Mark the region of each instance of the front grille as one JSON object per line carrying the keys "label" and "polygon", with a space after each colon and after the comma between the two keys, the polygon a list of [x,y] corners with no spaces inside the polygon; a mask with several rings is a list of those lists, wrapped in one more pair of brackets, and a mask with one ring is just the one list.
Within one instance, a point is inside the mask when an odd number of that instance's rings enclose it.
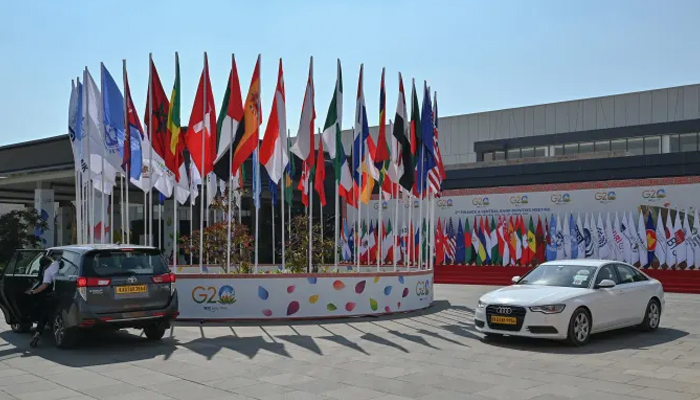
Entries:
{"label": "front grille", "polygon": [[[486,307],[486,317],[487,323],[490,329],[516,332],[521,330],[522,328],[526,313],[526,309],[522,307],[503,305],[490,305]],[[491,316],[516,317],[516,324],[512,325],[496,323],[491,323]]]}
{"label": "front grille", "polygon": [[531,333],[536,334],[556,334],[559,332],[558,331],[555,327],[551,326],[528,326],[527,328]]}

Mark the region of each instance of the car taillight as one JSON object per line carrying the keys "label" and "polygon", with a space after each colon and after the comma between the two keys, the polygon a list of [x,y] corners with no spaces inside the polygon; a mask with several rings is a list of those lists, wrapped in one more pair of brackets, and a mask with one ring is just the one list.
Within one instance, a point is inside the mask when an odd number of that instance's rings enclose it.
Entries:
{"label": "car taillight", "polygon": [[153,282],[158,284],[165,283],[175,283],[176,279],[174,274],[170,273],[166,274],[160,275],[154,276],[151,278]]}
{"label": "car taillight", "polygon": [[94,287],[101,287],[110,285],[112,279],[106,278],[93,278],[79,277],[77,281],[77,288]]}

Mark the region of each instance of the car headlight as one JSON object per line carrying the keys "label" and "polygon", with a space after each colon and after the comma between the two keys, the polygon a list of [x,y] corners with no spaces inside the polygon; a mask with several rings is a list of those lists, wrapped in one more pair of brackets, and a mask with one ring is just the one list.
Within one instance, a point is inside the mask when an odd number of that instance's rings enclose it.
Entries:
{"label": "car headlight", "polygon": [[566,306],[563,304],[557,304],[555,305],[551,305],[537,306],[529,307],[530,311],[534,312],[538,312],[546,314],[555,314],[560,313],[564,310]]}
{"label": "car headlight", "polygon": [[485,302],[484,304],[481,300],[479,300],[477,306],[478,309],[484,309],[486,306]]}

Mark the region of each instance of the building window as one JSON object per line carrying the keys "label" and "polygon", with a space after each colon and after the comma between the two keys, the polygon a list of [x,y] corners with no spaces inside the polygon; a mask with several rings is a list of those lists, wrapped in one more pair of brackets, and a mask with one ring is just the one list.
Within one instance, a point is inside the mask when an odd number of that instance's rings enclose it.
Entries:
{"label": "building window", "polygon": [[564,145],[564,154],[569,155],[574,154],[578,154],[578,143],[570,143],[572,144],[568,144]]}
{"label": "building window", "polygon": [[685,152],[693,151],[697,151],[698,147],[698,137],[697,133],[688,133],[686,134],[681,134],[679,139],[680,145],[680,151]]}
{"label": "building window", "polygon": [[680,146],[679,135],[677,134],[670,134],[672,135],[668,135],[668,152],[671,153],[675,153],[680,151]]}
{"label": "building window", "polygon": [[494,155],[493,152],[486,152],[484,153],[483,154],[483,161],[491,161],[494,159]]}
{"label": "building window", "polygon": [[535,157],[543,157],[547,156],[547,147],[536,147],[535,150]]}
{"label": "building window", "polygon": [[521,157],[524,158],[530,158],[535,157],[535,151],[534,147],[529,147],[527,148],[522,148],[521,151]]}
{"label": "building window", "polygon": [[612,151],[623,152],[625,152],[627,149],[626,143],[626,139],[619,139],[615,140],[611,140],[610,144],[611,148]]}
{"label": "building window", "polygon": [[644,137],[644,154],[660,154],[661,150],[661,141],[659,136]]}
{"label": "building window", "polygon": [[584,153],[593,153],[594,151],[594,143],[592,142],[585,142],[579,144],[579,153],[583,154]]}
{"label": "building window", "polygon": [[508,149],[507,151],[506,158],[509,159],[515,159],[520,158],[520,148],[515,148],[517,149]]}
{"label": "building window", "polygon": [[632,154],[635,155],[643,155],[644,153],[644,142],[643,138],[631,138],[627,140],[627,151]]}
{"label": "building window", "polygon": [[594,149],[596,153],[601,152],[609,152],[610,150],[610,142],[611,141],[608,140],[604,141],[596,141],[594,147],[596,148]]}
{"label": "building window", "polygon": [[495,151],[494,154],[494,160],[504,160],[505,158],[505,152],[503,151]]}
{"label": "building window", "polygon": [[562,145],[554,145],[556,146],[552,146],[551,149],[553,151],[553,155],[557,156],[565,154],[564,153],[564,146]]}

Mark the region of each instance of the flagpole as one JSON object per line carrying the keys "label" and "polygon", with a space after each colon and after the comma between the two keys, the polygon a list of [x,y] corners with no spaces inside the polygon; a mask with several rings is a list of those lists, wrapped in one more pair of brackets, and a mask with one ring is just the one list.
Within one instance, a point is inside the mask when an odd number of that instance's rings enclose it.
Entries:
{"label": "flagpole", "polygon": [[192,236],[194,224],[193,211],[193,203],[195,202],[194,191],[196,187],[193,181],[192,167],[193,167],[191,156],[190,157],[190,184],[191,188],[190,193],[189,211],[190,223],[190,266],[194,265],[193,264],[193,250],[192,252],[193,244],[193,234]]}
{"label": "flagpole", "polygon": [[276,247],[275,238],[276,234],[275,229],[275,207],[274,201],[271,201],[271,205],[272,225],[272,261],[273,265],[276,264]]}
{"label": "flagpole", "polygon": [[396,250],[397,243],[396,239],[397,235],[396,232],[400,226],[398,223],[399,211],[398,213],[399,207],[399,197],[398,184],[394,183],[393,187],[394,191],[393,195],[395,200],[395,209],[394,222],[396,227],[391,227],[393,228],[392,235],[393,233],[392,243],[394,247],[392,250],[393,264],[393,269],[395,273],[397,270],[397,263]]}
{"label": "flagpole", "polygon": [[[313,210],[313,188],[309,185],[311,185],[311,171],[308,172],[306,177],[307,181],[308,201],[309,205],[308,210],[308,256],[309,258],[308,273],[312,273],[312,268],[313,262],[312,258],[313,254],[312,249],[313,236],[312,232]],[[313,142],[311,145],[311,153],[310,157],[313,157],[313,150],[315,145]]]}
{"label": "flagpole", "polygon": [[[285,207],[285,201],[286,181],[286,177],[284,172],[280,181],[281,185],[280,187],[281,195],[281,206],[280,204],[281,212],[281,232],[282,262],[282,269],[286,268],[285,267]],[[280,134],[285,134],[284,132],[280,132]],[[291,162],[288,157],[289,162]]]}
{"label": "flagpole", "polygon": [[434,269],[434,255],[436,254],[435,243],[435,205],[436,201],[435,194],[431,193],[430,198],[430,222],[431,226],[430,231],[430,242],[431,246],[429,262],[429,269]]}
{"label": "flagpole", "polygon": [[383,202],[381,193],[382,189],[379,186],[378,205],[378,221],[377,226],[378,232],[377,237],[378,235],[377,246],[377,273],[380,269],[380,265],[382,257],[382,224],[383,226],[382,214]]}
{"label": "flagpole", "polygon": [[259,164],[259,140],[257,140],[256,147],[256,154],[254,160],[254,179],[255,181],[253,187],[254,187],[254,191],[253,195],[254,199],[257,198],[257,204],[254,204],[255,210],[255,256],[254,271],[257,275],[258,271],[259,261],[259,217],[260,199],[259,194],[261,182],[260,175]]}
{"label": "flagpole", "polygon": [[113,239],[114,229],[114,191],[116,184],[112,188],[112,189],[111,193],[109,197],[110,197],[110,229],[109,233],[110,243],[114,243],[114,237]]}
{"label": "flagpole", "polygon": [[325,263],[325,259],[323,251],[323,242],[325,238],[324,233],[324,226],[325,222],[323,216],[323,206],[321,202],[321,199],[319,197],[320,224],[321,222],[321,236],[320,234],[322,250],[321,253],[321,266],[322,268]]}
{"label": "flagpole", "polygon": [[159,194],[158,209],[158,247],[159,251],[162,251],[162,227],[163,229],[162,220],[162,206],[164,202],[165,201],[161,201],[161,198]]}
{"label": "flagpole", "polygon": [[[227,263],[226,272],[230,274],[231,262],[230,256],[232,248],[231,232],[232,224],[232,207],[233,185],[233,181],[234,177],[232,172],[233,150],[232,146],[234,138],[233,124],[230,124],[229,141],[229,171],[228,202],[227,237],[227,252],[226,261]],[[232,53],[232,66],[231,79],[233,79],[233,66],[235,62],[235,57]],[[230,81],[228,85],[232,85]]]}
{"label": "flagpole", "polygon": [[121,243],[122,241],[123,243],[125,234],[124,229],[124,219],[125,215],[124,208],[124,177],[123,173],[120,177],[120,223],[121,239]]}

